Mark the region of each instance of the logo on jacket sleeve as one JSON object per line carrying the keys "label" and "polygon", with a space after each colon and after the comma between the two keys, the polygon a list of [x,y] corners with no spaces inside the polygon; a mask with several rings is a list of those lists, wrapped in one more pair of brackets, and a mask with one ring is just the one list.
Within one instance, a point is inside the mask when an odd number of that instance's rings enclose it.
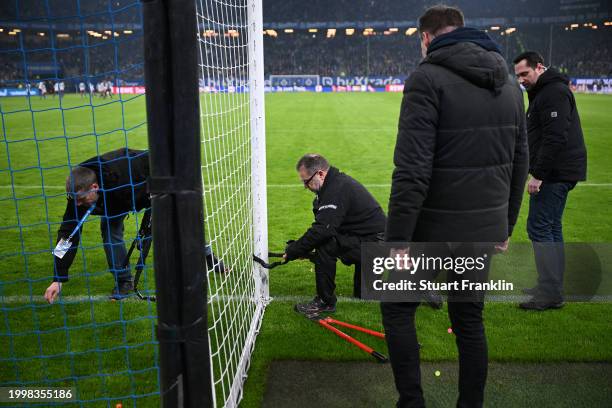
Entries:
{"label": "logo on jacket sleeve", "polygon": [[551,116],[552,118],[556,118],[558,115],[556,111],[552,111],[554,112],[551,112]]}
{"label": "logo on jacket sleeve", "polygon": [[318,211],[320,211],[326,209],[335,209],[333,210],[337,209],[337,206],[332,204],[328,204],[330,205],[326,205],[319,207]]}

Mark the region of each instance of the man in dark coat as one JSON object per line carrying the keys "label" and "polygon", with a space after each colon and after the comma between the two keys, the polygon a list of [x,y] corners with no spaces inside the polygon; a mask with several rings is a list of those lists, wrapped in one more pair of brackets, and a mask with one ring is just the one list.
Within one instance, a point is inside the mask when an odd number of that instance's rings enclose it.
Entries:
{"label": "man in dark coat", "polygon": [[[148,151],[121,148],[84,161],[72,170],[66,181],[67,203],[62,222],[57,234],[57,241],[70,242],[63,250],[55,249],[53,281],[46,291],[44,296],[49,303],[53,302],[61,291],[62,283],[68,282],[68,271],[76,255],[82,228],[79,222],[88,214],[100,215],[100,225],[106,258],[111,273],[115,282],[111,295],[112,299],[120,299],[132,293],[134,288],[130,268],[126,263],[127,252],[124,241],[124,220],[130,212],[146,210],[141,220],[141,228],[149,222],[151,204],[146,184],[149,173],[149,156]],[[214,266],[215,272],[224,272],[223,263],[213,257],[210,246],[206,246],[206,260],[211,270]]]}
{"label": "man in dark coat", "polygon": [[541,311],[563,307],[563,294],[564,254],[562,228],[562,217],[569,191],[573,189],[578,181],[586,181],[586,150],[578,112],[573,94],[569,87],[569,79],[552,68],[545,68],[542,56],[535,52],[529,51],[518,55],[514,60],[515,73],[519,81],[527,90],[529,101],[527,116],[528,139],[530,155],[530,177],[527,188],[530,195],[529,215],[527,222],[528,234],[533,244],[538,276],[538,283],[536,287],[524,291],[534,297],[530,300],[519,305],[524,309]]}
{"label": "man in dark coat", "polygon": [[[445,242],[458,243],[481,242],[500,243],[497,248],[505,250],[517,219],[528,168],[528,154],[523,99],[517,83],[511,78],[497,45],[482,31],[465,27],[462,11],[453,7],[435,6],[427,10],[419,19],[419,30],[424,58],[405,83],[394,156],[395,169],[393,173],[386,236],[388,242]],[[448,311],[459,352],[459,392],[458,407],[482,407],[488,362],[486,340],[482,315],[484,304],[481,298],[454,302],[449,293]],[[420,381],[419,350],[414,321],[418,303],[396,303],[382,302],[381,307],[388,346],[397,389],[400,395],[398,407],[424,407],[424,402]]]}
{"label": "man in dark coat", "polygon": [[284,259],[291,260],[301,258],[308,258],[314,263],[317,295],[311,302],[295,305],[295,311],[309,315],[334,312],[336,303],[335,286],[336,263],[339,258],[345,265],[355,265],[353,295],[361,298],[361,242],[378,241],[383,239],[386,218],[382,209],[375,199],[361,183],[331,166],[323,156],[316,154],[306,154],[298,162],[296,168],[305,187],[316,194],[313,204],[314,221],[310,228],[297,240],[289,243],[285,251]]}

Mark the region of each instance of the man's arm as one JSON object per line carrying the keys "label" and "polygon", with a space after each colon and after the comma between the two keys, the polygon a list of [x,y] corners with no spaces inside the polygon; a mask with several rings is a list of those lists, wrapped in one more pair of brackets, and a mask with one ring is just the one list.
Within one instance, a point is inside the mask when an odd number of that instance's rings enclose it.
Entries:
{"label": "man's arm", "polygon": [[302,237],[288,245],[286,249],[286,259],[291,260],[305,256],[315,249],[323,242],[337,234],[337,229],[342,223],[346,214],[350,200],[350,192],[346,188],[330,200],[322,202],[315,216],[315,220],[309,229],[304,233]]}
{"label": "man's arm", "polygon": [[522,201],[524,188],[529,169],[529,156],[527,138],[526,121],[524,111],[524,104],[522,94],[519,95],[519,127],[515,144],[513,163],[512,177],[510,187],[510,192],[508,206],[508,237],[511,236],[518,217]]}
{"label": "man's arm", "polygon": [[554,166],[560,152],[564,149],[567,144],[568,136],[568,130],[571,122],[572,110],[571,95],[565,94],[561,94],[558,90],[554,95],[546,94],[543,99],[542,108],[540,111],[542,127],[542,140],[540,148],[538,152],[536,162],[532,164],[532,174],[535,179],[543,180],[547,177]]}
{"label": "man's arm", "polygon": [[394,155],[395,168],[393,173],[386,232],[386,241],[410,241],[423,203],[427,195],[432,172],[438,121],[438,114],[437,110],[438,100],[437,96],[430,81],[424,73],[418,70],[410,76],[405,85],[399,120],[398,132]]}
{"label": "man's arm", "polygon": [[[68,281],[68,271],[75,257],[80,239],[81,230],[78,230],[71,240],[72,242],[72,246],[61,259],[54,255],[54,267],[53,282],[64,282]],[[68,200],[62,223],[57,234],[56,245],[62,238],[66,239],[72,232],[77,225],[79,220],[83,217],[87,210],[83,208],[75,206],[74,200]]]}

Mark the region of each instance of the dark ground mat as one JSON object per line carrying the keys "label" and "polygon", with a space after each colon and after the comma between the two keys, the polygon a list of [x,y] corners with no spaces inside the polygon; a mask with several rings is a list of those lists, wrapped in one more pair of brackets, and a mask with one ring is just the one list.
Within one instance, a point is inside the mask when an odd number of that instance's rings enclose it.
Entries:
{"label": "dark ground mat", "polygon": [[[365,407],[394,407],[397,396],[394,386],[390,364],[354,362],[276,361],[269,368],[263,406],[268,408],[301,407],[315,408],[320,407],[346,408]],[[536,407],[540,408],[579,407],[612,407],[612,363],[544,363],[540,364],[490,363],[485,400],[485,407]],[[427,407],[454,407],[456,403],[458,363],[438,363],[422,363],[421,368],[423,386]],[[439,376],[434,375],[436,371],[440,372]]]}

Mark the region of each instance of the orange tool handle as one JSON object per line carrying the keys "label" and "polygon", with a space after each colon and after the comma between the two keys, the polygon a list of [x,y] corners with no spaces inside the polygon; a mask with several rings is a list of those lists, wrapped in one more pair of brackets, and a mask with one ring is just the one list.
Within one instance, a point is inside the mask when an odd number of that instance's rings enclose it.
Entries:
{"label": "orange tool handle", "polygon": [[328,323],[337,325],[356,330],[376,337],[383,339],[385,338],[385,334],[380,332],[375,331],[365,328],[344,322],[336,320],[330,317],[326,317],[324,320]]}
{"label": "orange tool handle", "polygon": [[375,358],[380,362],[384,363],[388,361],[387,357],[378,352],[350,336],[338,329],[332,326],[326,321],[327,319],[318,320],[319,324],[333,332],[340,337],[361,349],[363,351],[371,355]]}

